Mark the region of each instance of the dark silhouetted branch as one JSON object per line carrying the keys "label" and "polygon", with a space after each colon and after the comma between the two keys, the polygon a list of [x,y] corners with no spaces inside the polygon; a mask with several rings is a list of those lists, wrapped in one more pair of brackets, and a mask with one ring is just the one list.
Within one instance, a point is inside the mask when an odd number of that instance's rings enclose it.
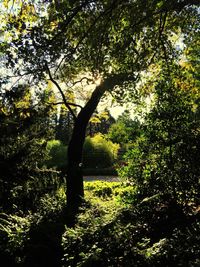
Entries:
{"label": "dark silhouetted branch", "polygon": [[76,120],[76,116],[71,107],[66,100],[65,96],[60,86],[57,82],[58,81],[54,80],[52,76],[49,68],[46,62],[46,68],[50,79],[55,86],[56,86],[62,97],[64,104],[72,115],[74,119],[75,120]]}

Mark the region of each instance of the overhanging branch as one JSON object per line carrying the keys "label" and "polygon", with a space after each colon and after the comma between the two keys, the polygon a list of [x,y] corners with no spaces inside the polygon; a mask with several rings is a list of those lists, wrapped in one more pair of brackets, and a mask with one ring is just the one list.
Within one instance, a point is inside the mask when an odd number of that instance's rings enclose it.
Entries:
{"label": "overhanging branch", "polygon": [[57,88],[61,95],[63,100],[64,104],[72,115],[74,120],[76,120],[76,116],[74,112],[69,104],[66,100],[65,96],[60,86],[57,82],[58,81],[54,80],[52,76],[49,68],[47,63],[45,64],[46,66],[46,68],[50,79]]}
{"label": "overhanging branch", "polygon": [[[69,102],[67,102],[69,106],[72,106],[77,107],[81,109],[83,108],[81,105]],[[64,102],[60,102],[52,103],[48,102],[48,104],[53,105],[59,105],[66,104]]]}
{"label": "overhanging branch", "polygon": [[[113,1],[111,5],[105,10],[98,15],[94,20],[87,30],[80,39],[75,47],[73,48],[72,55],[74,55],[79,47],[88,36],[89,34],[92,30],[99,20],[107,14],[109,14],[109,12],[113,12],[112,11],[116,6],[116,1],[117,0]],[[54,74],[58,71],[63,62],[67,59],[67,56],[64,56],[59,63],[56,69]]]}

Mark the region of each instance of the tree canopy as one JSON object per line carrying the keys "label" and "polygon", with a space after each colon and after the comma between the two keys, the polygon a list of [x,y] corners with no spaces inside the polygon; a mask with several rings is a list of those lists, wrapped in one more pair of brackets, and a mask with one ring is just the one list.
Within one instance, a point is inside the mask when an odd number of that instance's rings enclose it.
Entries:
{"label": "tree canopy", "polygon": [[184,36],[189,30],[193,30],[192,25],[196,25],[198,18],[198,13],[192,4],[198,4],[198,1],[115,1],[94,1],[87,0],[83,1],[61,1],[57,2],[39,1],[29,2],[26,4],[21,1],[4,1],[4,12],[1,13],[5,21],[2,26],[3,35],[2,50],[6,52],[5,59],[8,65],[12,67],[14,74],[23,76],[32,75],[36,80],[48,77],[47,67],[53,71],[57,78],[64,81],[68,84],[72,83],[76,76],[87,73],[92,74],[92,79],[105,78],[118,74],[120,79],[134,81],[139,71],[147,69],[150,64],[171,54],[175,51],[171,36],[175,34]]}

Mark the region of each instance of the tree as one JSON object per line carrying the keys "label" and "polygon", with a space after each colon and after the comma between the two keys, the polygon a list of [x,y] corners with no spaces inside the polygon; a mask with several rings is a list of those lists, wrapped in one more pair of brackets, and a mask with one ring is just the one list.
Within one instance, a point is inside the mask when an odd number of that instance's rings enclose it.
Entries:
{"label": "tree", "polygon": [[61,140],[63,144],[67,145],[69,143],[73,128],[73,123],[74,123],[72,115],[66,108],[64,105],[62,105],[59,113],[59,117],[57,121],[56,130],[56,139]]}
{"label": "tree", "polygon": [[199,129],[200,123],[198,113],[199,107],[196,106],[196,101],[199,101],[199,93],[187,72],[177,64],[169,69],[165,69],[160,75],[154,89],[154,102],[149,113],[146,116],[145,122],[143,124],[143,136],[138,139],[133,150],[127,154],[128,165],[121,170],[124,175],[135,181],[138,185],[139,191],[146,196],[151,196],[158,193],[164,194],[168,194],[175,200],[183,201],[183,205],[189,200],[194,199],[199,189],[199,181],[198,183],[200,161],[199,152],[200,147],[199,136]]}
{"label": "tree", "polygon": [[[74,126],[72,136],[68,148],[67,202],[69,208],[76,209],[80,204],[84,195],[83,181],[81,173],[82,151],[87,125],[100,100],[107,90],[116,99],[123,99],[138,93],[135,85],[139,78],[141,72],[147,71],[149,66],[156,61],[177,54],[169,37],[170,34],[180,29],[183,31],[186,24],[192,25],[191,19],[197,17],[198,13],[191,5],[199,4],[198,0],[170,1],[141,1],[101,0],[97,1],[85,0],[83,1],[67,1],[53,2],[41,1],[42,5],[32,4],[23,4],[11,10],[18,10],[17,14],[12,14],[8,11],[7,24],[3,29],[8,29],[11,34],[8,40],[4,42],[4,48],[8,42],[6,61],[8,65],[12,67],[15,74],[24,78],[32,76],[35,84],[42,80],[45,81],[48,77],[57,88],[61,95],[64,103],[74,118]],[[72,108],[73,103],[68,102],[59,83],[65,82],[67,88],[71,90],[72,86],[83,80],[94,85],[94,89],[89,99],[76,116]],[[46,9],[45,13],[42,8]]]}
{"label": "tree", "polygon": [[105,134],[107,134],[108,131],[110,126],[115,122],[115,120],[110,113],[108,109],[103,110],[105,111],[99,112],[94,112],[94,113],[89,122],[88,133],[91,136],[93,136],[98,133]]}
{"label": "tree", "polygon": [[45,159],[46,155],[46,141],[51,138],[52,128],[49,120],[48,119],[51,113],[51,106],[45,104],[45,101],[41,106],[45,93],[45,91],[40,97],[40,104],[34,102],[31,96],[30,88],[27,86],[18,86],[7,92],[0,92],[0,131],[1,135],[0,140],[0,167],[1,171],[0,178],[1,197],[0,201],[3,208],[8,210],[12,207],[12,203],[10,203],[10,198],[13,188],[17,186],[21,186],[28,180],[35,169],[42,163],[40,159]]}
{"label": "tree", "polygon": [[117,143],[121,145],[121,146],[125,148],[125,145],[133,143],[140,133],[140,124],[139,120],[135,119],[131,119],[131,116],[129,111],[127,110],[125,110],[119,117],[116,122],[117,123],[112,124],[110,128],[108,133],[108,137],[115,143]]}

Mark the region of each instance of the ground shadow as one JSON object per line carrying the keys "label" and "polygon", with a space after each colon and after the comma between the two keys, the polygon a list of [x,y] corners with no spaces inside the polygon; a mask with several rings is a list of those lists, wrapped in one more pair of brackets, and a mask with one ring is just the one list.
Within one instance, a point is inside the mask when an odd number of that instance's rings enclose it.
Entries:
{"label": "ground shadow", "polygon": [[61,267],[62,265],[63,252],[62,243],[62,236],[65,230],[65,227],[73,227],[76,222],[77,213],[72,215],[66,207],[58,217],[52,218],[54,216],[53,213],[51,218],[47,218],[43,220],[39,223],[31,226],[29,233],[29,238],[25,245],[24,253],[25,257],[22,267],[46,267],[44,266],[53,267]]}
{"label": "ground shadow", "polygon": [[61,267],[61,261],[63,254],[61,243],[62,235],[64,231],[65,227],[64,222],[61,220],[60,222],[52,220],[53,221],[44,221],[35,226],[33,225],[30,230],[29,240],[27,242],[25,246],[25,257],[23,267],[42,267],[46,266],[51,267]]}

